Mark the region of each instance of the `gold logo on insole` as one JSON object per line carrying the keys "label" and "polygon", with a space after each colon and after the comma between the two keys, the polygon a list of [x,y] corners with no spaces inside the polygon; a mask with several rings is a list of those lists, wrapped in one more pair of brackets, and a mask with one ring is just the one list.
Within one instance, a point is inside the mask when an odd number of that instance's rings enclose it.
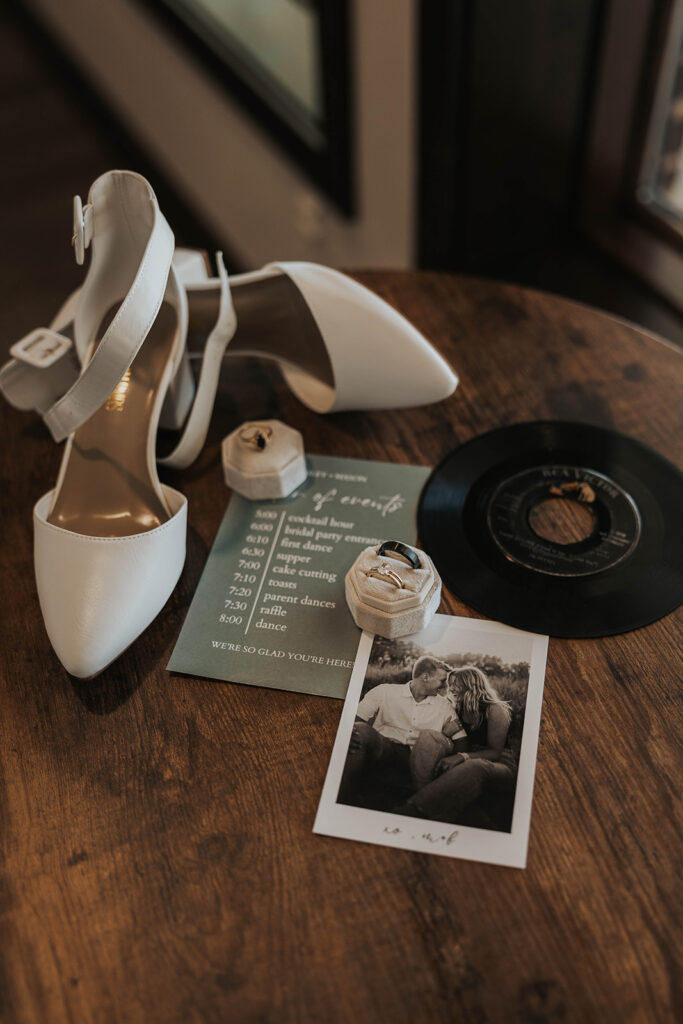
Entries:
{"label": "gold logo on insole", "polygon": [[122,411],[124,407],[128,390],[130,385],[131,375],[131,370],[129,367],[107,400],[105,406],[105,411]]}

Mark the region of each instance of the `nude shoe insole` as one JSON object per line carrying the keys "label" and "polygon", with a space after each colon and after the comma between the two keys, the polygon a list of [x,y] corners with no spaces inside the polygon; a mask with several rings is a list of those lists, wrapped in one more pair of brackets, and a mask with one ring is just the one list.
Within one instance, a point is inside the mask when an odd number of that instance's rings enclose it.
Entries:
{"label": "nude shoe insole", "polygon": [[[131,366],[102,407],[75,432],[65,473],[53,508],[47,521],[63,528],[85,535],[105,537],[128,536],[155,528],[170,519],[150,476],[147,455],[149,434],[158,390],[173,349],[178,318],[173,308],[164,302],[149,333]],[[105,319],[100,331],[100,336],[114,315],[115,309]]]}
{"label": "nude shoe insole", "polygon": [[[231,290],[237,323],[236,331],[227,348],[227,355],[258,355],[282,361],[310,375],[330,388],[334,388],[334,377],[328,352],[317,325],[302,294],[287,275],[281,273],[258,280],[235,285]],[[218,288],[206,290],[192,290],[188,293],[190,321],[189,332],[209,334],[217,318],[220,294]]]}

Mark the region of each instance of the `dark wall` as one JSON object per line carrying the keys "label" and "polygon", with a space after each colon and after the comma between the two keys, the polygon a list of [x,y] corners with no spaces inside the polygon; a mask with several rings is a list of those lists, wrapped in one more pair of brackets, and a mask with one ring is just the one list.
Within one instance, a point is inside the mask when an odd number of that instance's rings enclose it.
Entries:
{"label": "dark wall", "polygon": [[420,140],[418,260],[421,266],[449,269],[486,270],[511,257],[557,240],[576,217],[577,185],[602,7],[601,0],[459,0],[450,2],[423,0],[420,7]]}
{"label": "dark wall", "polygon": [[595,305],[643,325],[683,346],[683,316],[644,282],[596,246],[580,229],[580,213],[589,128],[597,92],[597,69],[612,0],[421,0],[419,28],[419,125],[417,263],[419,267],[473,273],[532,286]]}

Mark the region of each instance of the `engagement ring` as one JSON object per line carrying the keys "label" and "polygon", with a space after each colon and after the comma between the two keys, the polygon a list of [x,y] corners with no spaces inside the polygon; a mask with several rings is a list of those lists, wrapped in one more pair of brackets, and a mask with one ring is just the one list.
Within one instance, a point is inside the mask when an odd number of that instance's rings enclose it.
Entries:
{"label": "engagement ring", "polygon": [[242,429],[239,434],[239,439],[244,443],[252,447],[258,451],[263,451],[272,438],[273,432],[271,427],[265,424],[249,424]]}
{"label": "engagement ring", "polygon": [[390,582],[399,589],[403,589],[405,585],[399,575],[384,562],[380,566],[376,566],[368,570],[362,570],[367,577],[373,577],[381,580]]}

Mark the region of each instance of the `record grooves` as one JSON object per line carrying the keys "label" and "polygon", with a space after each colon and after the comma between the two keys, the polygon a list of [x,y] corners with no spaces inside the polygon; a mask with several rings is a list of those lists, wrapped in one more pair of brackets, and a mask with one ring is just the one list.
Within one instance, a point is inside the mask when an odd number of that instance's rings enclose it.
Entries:
{"label": "record grooves", "polygon": [[[421,545],[435,563],[446,585],[462,600],[487,617],[534,632],[560,636],[589,637],[619,633],[648,624],[673,610],[683,599],[683,476],[671,463],[639,442],[609,430],[580,423],[534,422],[501,428],[473,439],[446,457],[430,476],[419,499],[418,524]],[[564,545],[541,536],[533,530],[531,512],[549,498],[578,503],[591,514],[592,529],[578,541]]]}

